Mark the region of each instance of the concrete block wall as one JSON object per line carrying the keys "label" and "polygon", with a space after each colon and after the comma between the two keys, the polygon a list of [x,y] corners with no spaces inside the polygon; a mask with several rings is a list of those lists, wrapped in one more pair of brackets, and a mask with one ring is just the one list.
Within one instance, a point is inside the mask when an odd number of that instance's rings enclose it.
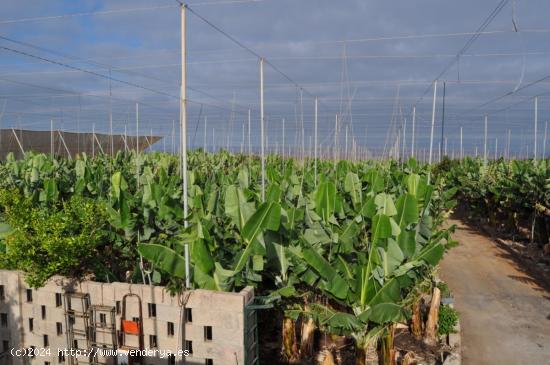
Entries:
{"label": "concrete block wall", "polygon": [[[145,349],[168,351],[176,354],[190,345],[193,353],[187,357],[176,357],[175,363],[192,365],[207,364],[222,365],[245,364],[245,305],[254,300],[253,288],[246,288],[238,293],[231,293],[202,290],[189,291],[180,296],[171,296],[164,287],[122,283],[101,283],[88,281],[80,282],[62,277],[52,277],[44,287],[35,290],[28,287],[21,272],[0,270],[0,284],[4,291],[4,299],[0,298],[0,352],[0,365],[36,364],[40,365],[69,364],[69,359],[58,356],[58,350],[67,349],[66,323],[63,293],[68,292],[89,293],[91,304],[114,307],[116,315],[116,330],[120,329],[123,296],[130,293],[140,296],[143,321],[144,345]],[[33,358],[13,357],[4,350],[34,347],[41,353]],[[130,320],[134,317],[139,317],[139,301],[131,295],[126,302],[126,319]],[[171,365],[169,359],[158,356],[144,358],[143,365]],[[126,344],[137,345],[137,338],[128,335]],[[183,304],[191,314],[191,321],[186,321]],[[79,301],[73,300],[72,308],[79,307]],[[113,363],[112,359],[100,359],[100,362]],[[109,342],[109,337],[99,337],[101,341]],[[81,358],[78,363],[87,363],[86,359]],[[77,320],[74,327],[83,327]],[[58,295],[63,297],[60,305]],[[206,331],[212,338],[206,338]],[[52,352],[43,351],[48,347]]]}

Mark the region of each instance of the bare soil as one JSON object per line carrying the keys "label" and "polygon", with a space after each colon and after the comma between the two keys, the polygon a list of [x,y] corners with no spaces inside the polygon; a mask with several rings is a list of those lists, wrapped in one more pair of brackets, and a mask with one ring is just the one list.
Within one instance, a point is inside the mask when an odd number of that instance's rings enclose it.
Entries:
{"label": "bare soil", "polygon": [[550,281],[545,274],[507,245],[500,244],[488,234],[461,220],[449,219],[448,224],[457,224],[457,230],[454,238],[461,243],[446,255],[441,265],[441,276],[454,293],[455,307],[460,314],[462,337],[462,352],[463,364],[487,365],[500,365],[533,364],[550,365]]}

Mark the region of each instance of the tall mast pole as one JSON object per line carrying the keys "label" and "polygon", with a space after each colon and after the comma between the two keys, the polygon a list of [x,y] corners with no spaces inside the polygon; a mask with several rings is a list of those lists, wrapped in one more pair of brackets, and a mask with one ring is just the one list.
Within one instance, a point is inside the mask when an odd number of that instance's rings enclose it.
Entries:
{"label": "tall mast pole", "polygon": [[534,102],[535,113],[534,128],[534,141],[533,152],[534,159],[536,162],[537,156],[537,137],[538,117],[538,97],[535,97]]}
{"label": "tall mast pole", "polygon": [[[186,79],[186,5],[182,4],[180,8],[181,20],[181,87],[180,110],[180,135],[182,168],[183,188],[184,227],[188,228],[188,196],[187,192],[188,188],[187,169],[187,118]],[[189,247],[187,243],[184,245],[185,251],[185,272],[186,288],[190,289],[190,275],[189,252]]]}
{"label": "tall mast pole", "polygon": [[114,154],[114,149],[113,132],[113,128],[112,107],[112,98],[111,73],[111,69],[109,69],[109,122],[110,134],[110,138],[111,156],[115,155]]}
{"label": "tall mast pole", "polygon": [[510,152],[511,138],[511,131],[509,128],[508,130],[507,146],[506,151],[506,157],[509,161],[510,156]]}
{"label": "tall mast pole", "polygon": [[252,154],[251,143],[251,111],[249,108],[248,113],[248,148],[249,156],[253,155]]}
{"label": "tall mast pole", "polygon": [[171,145],[171,150],[172,154],[175,154],[175,122],[173,119],[172,127],[172,131],[171,140],[172,138]]}
{"label": "tall mast pole", "polygon": [[283,118],[282,121],[282,157],[284,160],[285,154],[285,118]]}
{"label": "tall mast pole", "polygon": [[344,155],[344,159],[347,159],[348,157],[348,125],[346,125],[345,130],[345,146]]}
{"label": "tall mast pole", "polygon": [[445,109],[446,89],[446,82],[444,82],[443,85],[444,86],[443,91],[443,97],[442,116],[441,134],[440,143],[440,148],[439,155],[442,156],[442,151],[444,140],[444,133],[445,113]]}
{"label": "tall mast pole", "polygon": [[408,119],[404,118],[403,134],[402,141],[402,160],[404,163],[405,159],[406,141],[406,136],[407,120]]}
{"label": "tall mast pole", "polygon": [[[437,87],[437,79],[434,83],[433,103],[432,104],[432,115],[431,126],[430,139],[429,160],[429,165],[432,165],[433,143],[434,128],[435,122],[435,109],[436,105]],[[430,181],[431,174],[429,172],[428,177],[428,184]]]}
{"label": "tall mast pole", "polygon": [[127,152],[129,151],[127,143],[127,126],[125,122],[124,131],[124,141],[125,151]]}
{"label": "tall mast pole", "polygon": [[53,119],[51,119],[50,122],[50,149],[51,157],[53,160],[54,156],[54,142],[53,125]]}
{"label": "tall mast pole", "polygon": [[488,167],[487,166],[487,141],[488,123],[488,118],[486,114],[484,121],[484,168]]}
{"label": "tall mast pole", "polygon": [[416,110],[416,106],[413,107],[412,126],[411,145],[411,157],[413,157],[414,159],[415,154],[414,150],[415,146],[415,128]]}
{"label": "tall mast pole", "polygon": [[301,153],[302,154],[301,158],[304,159],[305,157],[305,139],[304,122],[303,103],[303,89],[300,88],[300,104],[301,132],[301,142],[302,146]]}
{"label": "tall mast pole", "polygon": [[242,138],[240,148],[240,153],[243,154],[245,141],[245,124],[243,121],[242,126]]}
{"label": "tall mast pole", "polygon": [[460,159],[463,159],[463,128],[461,125],[460,130]]}
{"label": "tall mast pole", "polygon": [[204,123],[204,135],[203,148],[203,152],[206,153],[207,151],[207,116],[205,116]]}
{"label": "tall mast pole", "polygon": [[[140,184],[140,174],[139,151],[139,105],[136,101],[136,154],[135,158],[136,166],[136,177],[137,189],[139,192]],[[144,269],[143,268],[143,259],[140,253],[140,269]],[[138,245],[140,242],[140,233],[138,229],[137,235],[137,239]],[[145,285],[145,276],[142,270],[142,280]],[[94,135],[95,138],[95,132]]]}
{"label": "tall mast pole", "polygon": [[548,121],[546,121],[545,124],[544,136],[543,143],[543,153],[542,158],[545,159],[546,157],[546,151],[547,137],[547,133]]}
{"label": "tall mast pole", "polygon": [[262,202],[265,201],[265,156],[264,145],[265,141],[264,130],[264,59],[260,57],[260,119],[260,129],[261,139],[261,170],[262,184],[262,188],[261,192]]}
{"label": "tall mast pole", "polygon": [[[137,155],[139,151],[139,104],[136,102],[135,108],[136,112],[136,158],[137,160]],[[139,174],[138,176],[138,181],[139,179]]]}
{"label": "tall mast pole", "polygon": [[335,121],[334,143],[334,163],[336,164],[338,157],[338,114],[336,114]]}
{"label": "tall mast pole", "polygon": [[317,184],[317,154],[318,134],[318,100],[319,99],[315,98],[315,106],[314,127],[314,163],[315,183],[315,187]]}
{"label": "tall mast pole", "polygon": [[[95,123],[92,123],[92,157],[95,158]],[[51,152],[53,158],[53,130],[52,128],[51,137],[52,150]],[[52,122],[53,124],[53,121]]]}

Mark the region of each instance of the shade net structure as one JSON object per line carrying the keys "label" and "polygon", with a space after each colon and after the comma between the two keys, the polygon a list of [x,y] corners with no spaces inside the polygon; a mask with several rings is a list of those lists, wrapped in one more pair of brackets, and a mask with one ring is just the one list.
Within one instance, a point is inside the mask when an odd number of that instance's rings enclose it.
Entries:
{"label": "shade net structure", "polygon": [[0,129],[0,159],[4,159],[8,153],[13,153],[16,158],[20,158],[26,152],[30,151],[49,154],[71,158],[79,154],[85,153],[90,156],[101,154],[115,154],[119,151],[124,150],[134,150],[144,151],[163,138],[159,136],[136,136],[114,135],[95,133],[81,133],[67,132],[58,130],[48,131],[38,131],[18,129]]}

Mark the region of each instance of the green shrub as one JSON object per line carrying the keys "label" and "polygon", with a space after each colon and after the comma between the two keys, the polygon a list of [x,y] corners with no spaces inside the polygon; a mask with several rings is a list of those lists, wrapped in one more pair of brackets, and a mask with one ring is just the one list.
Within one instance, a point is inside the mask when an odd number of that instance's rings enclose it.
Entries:
{"label": "green shrub", "polygon": [[32,199],[24,196],[17,190],[0,190],[0,205],[3,209],[2,218],[10,227],[12,231],[4,240],[5,248],[5,253],[0,259],[0,265],[4,268],[24,271],[29,285],[33,287],[40,287],[52,276],[56,274],[79,278],[96,270],[104,259],[100,259],[100,255],[107,253],[100,247],[106,235],[105,227],[107,220],[105,210],[102,205],[88,198],[73,196],[70,200],[45,207],[33,204]]}
{"label": "green shrub", "polygon": [[458,312],[453,308],[447,305],[441,305],[439,311],[439,326],[438,331],[439,335],[447,335],[451,333],[455,333],[455,327],[458,322],[459,316]]}

